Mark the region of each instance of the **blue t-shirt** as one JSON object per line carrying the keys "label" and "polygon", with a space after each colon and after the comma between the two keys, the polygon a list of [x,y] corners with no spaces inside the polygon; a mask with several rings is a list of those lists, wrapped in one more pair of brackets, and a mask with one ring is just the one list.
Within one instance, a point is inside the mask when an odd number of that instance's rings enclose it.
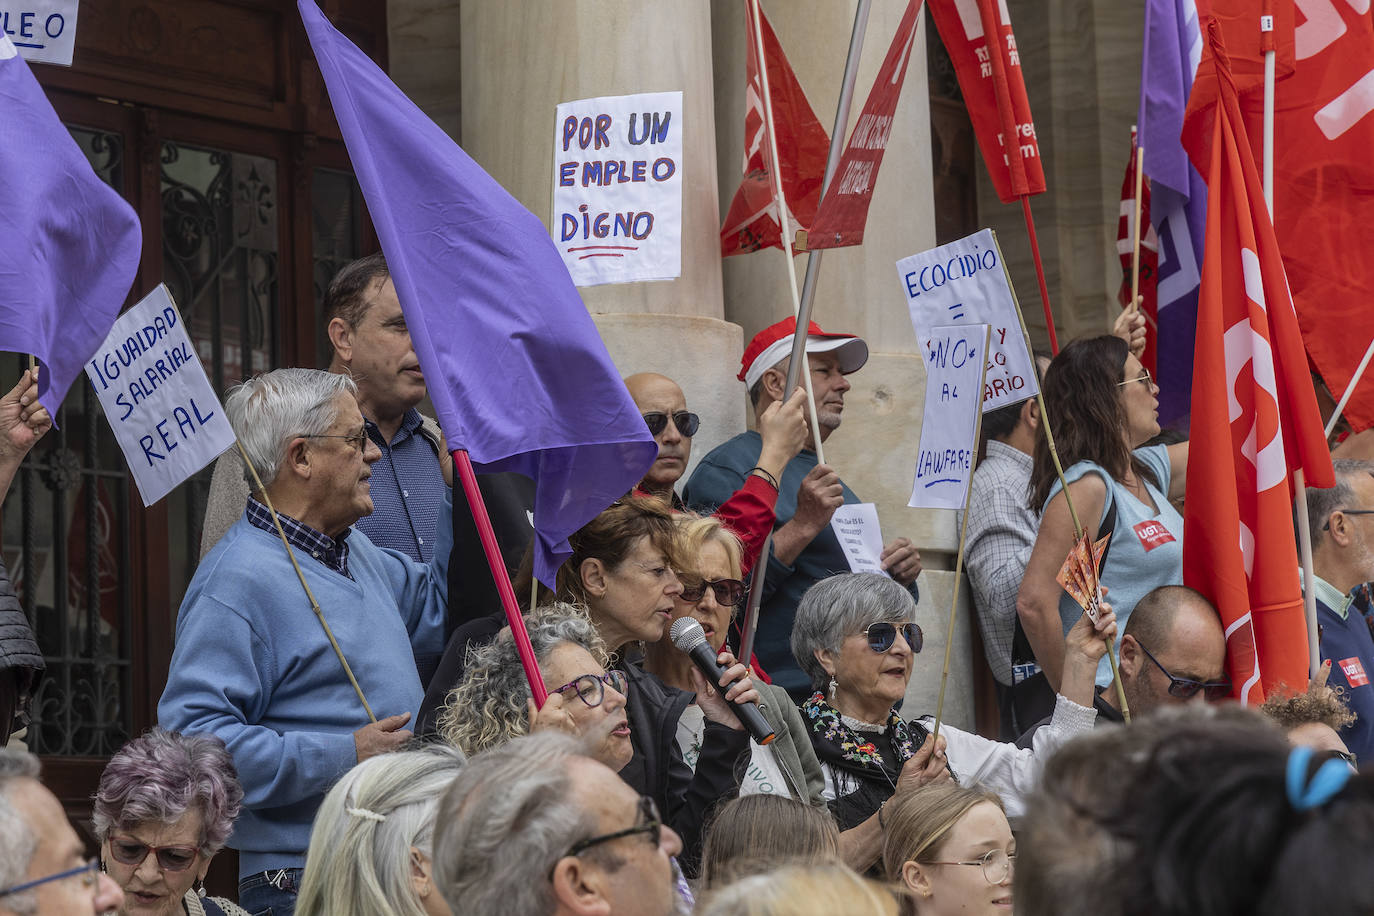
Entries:
{"label": "blue t-shirt", "polygon": [[[1100,580],[1110,590],[1106,598],[1116,615],[1118,634],[1122,632],[1135,605],[1148,592],[1161,585],[1182,584],[1183,518],[1167,498],[1171,475],[1167,446],[1159,445],[1135,450],[1134,454],[1157,476],[1159,487],[1146,481],[1147,490],[1157,508],[1146,505],[1098,464],[1086,461],[1076,463],[1065,472],[1065,479],[1071,483],[1090,473],[1100,476],[1108,488],[1098,525],[1099,529],[1112,503],[1118,506],[1114,531]],[[1067,592],[1061,592],[1059,610],[1065,635],[1083,614],[1082,609]],[[1095,682],[1102,687],[1112,682],[1110,663],[1105,655],[1099,663]],[[1056,481],[1041,512],[1062,489]],[[1119,646],[1119,638],[1113,648],[1114,653]]]}

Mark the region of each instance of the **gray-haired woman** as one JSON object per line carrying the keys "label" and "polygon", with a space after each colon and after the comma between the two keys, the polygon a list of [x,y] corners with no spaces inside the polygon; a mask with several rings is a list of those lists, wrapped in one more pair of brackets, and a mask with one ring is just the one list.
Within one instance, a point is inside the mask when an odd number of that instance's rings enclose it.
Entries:
{"label": "gray-haired woman", "polygon": [[549,697],[543,709],[536,709],[510,630],[504,627],[494,642],[472,650],[462,682],[452,690],[437,723],[442,738],[471,756],[539,728],[554,728],[579,736],[594,757],[617,772],[634,756],[626,708],[626,680],[623,671],[605,669],[608,662],[606,647],[586,612],[575,606],[561,603],[542,607],[526,617],[526,627]]}
{"label": "gray-haired woman", "polygon": [[928,736],[929,717],[902,720],[894,706],[903,699],[923,637],[915,619],[916,605],[911,593],[883,574],[853,573],[834,576],[812,586],[799,604],[791,638],[792,652],[816,691],[801,707],[826,778],[825,794],[843,832],[846,862],[872,865],[881,854],[883,805],[894,795],[909,792],[948,773],[962,783],[978,782],[1002,797],[1010,817],[1022,812],[1022,795],[1032,787],[1044,759],[1063,742],[1092,728],[1096,714],[1092,706],[1094,672],[1106,648],[1105,639],[1115,635],[1115,618],[1106,604],[1096,627],[1085,616],[1068,632],[1063,681],[1052,721],[1036,733],[1032,750],[992,741],[942,723],[938,747]]}
{"label": "gray-haired woman", "polygon": [[295,911],[296,916],[370,916],[384,913],[390,916],[450,916],[451,912],[433,881],[433,837],[437,804],[464,764],[462,753],[439,743],[418,750],[397,752],[373,757],[352,768],[327,794],[313,825],[302,884]]}
{"label": "gray-haired woman", "polygon": [[226,844],[244,796],[230,755],[219,738],[208,735],[189,736],[156,728],[129,742],[106,764],[94,800],[93,820],[103,868],[124,891],[124,904],[119,913],[153,916],[247,916],[246,911],[221,898],[205,897],[203,880],[212,858]]}

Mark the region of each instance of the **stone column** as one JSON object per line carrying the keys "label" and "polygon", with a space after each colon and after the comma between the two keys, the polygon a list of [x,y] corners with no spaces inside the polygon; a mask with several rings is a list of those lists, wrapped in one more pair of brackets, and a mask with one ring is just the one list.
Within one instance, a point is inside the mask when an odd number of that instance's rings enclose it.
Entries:
{"label": "stone column", "polygon": [[[908,510],[924,395],[925,375],[894,264],[900,258],[935,245],[930,126],[923,15],[870,212],[863,246],[825,252],[812,316],[825,329],[858,333],[870,344],[870,360],[863,370],[852,376],[843,425],[825,444],[826,458],[861,497],[876,503],[886,540],[904,534],[921,548],[924,566],[918,619],[926,634],[926,648],[914,667],[907,712],[934,711],[945,647],[957,539],[952,512]],[[829,0],[762,3],[817,117],[829,132],[834,120],[856,4]],[[716,100],[721,206],[724,210],[738,185],[742,165],[746,39],[744,6],[736,0],[715,0],[712,6],[716,80]],[[746,340],[761,328],[793,313],[783,252],[774,249],[729,258],[724,262],[725,316],[742,326]],[[851,115],[855,122],[905,8],[905,3],[873,3]],[[972,727],[969,626],[966,584],[954,633],[954,658],[946,704],[946,720],[961,727]],[[808,260],[804,255],[795,259],[799,287]]]}

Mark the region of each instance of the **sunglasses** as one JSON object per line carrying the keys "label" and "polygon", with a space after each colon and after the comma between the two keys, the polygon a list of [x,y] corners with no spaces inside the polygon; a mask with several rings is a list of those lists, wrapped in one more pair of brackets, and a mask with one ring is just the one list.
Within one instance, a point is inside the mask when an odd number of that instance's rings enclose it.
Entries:
{"label": "sunglasses", "polygon": [[200,851],[197,847],[180,845],[170,846],[151,846],[131,838],[113,837],[109,840],[110,856],[118,863],[130,866],[140,866],[150,853],[155,853],[159,869],[170,872],[181,872],[191,867],[196,861]]}
{"label": "sunglasses", "polygon": [[890,622],[876,622],[866,628],[865,633],[870,649],[879,653],[887,652],[895,642],[899,627],[905,641],[913,653],[919,653],[923,645],[923,633],[919,625],[913,622],[897,625]]}
{"label": "sunglasses", "polygon": [[579,699],[588,707],[595,708],[603,703],[606,685],[612,687],[623,696],[627,694],[627,677],[621,670],[614,669],[603,675],[585,674],[554,690],[555,693],[562,693],[569,690],[575,690]]}
{"label": "sunglasses", "polygon": [[639,801],[638,808],[640,820],[635,826],[611,833],[595,836],[578,842],[569,849],[567,856],[575,856],[592,847],[618,839],[639,834],[647,834],[650,846],[656,848],[661,844],[662,834],[662,821],[653,798],[642,796]]}
{"label": "sunglasses", "polygon": [[683,587],[680,598],[684,601],[694,604],[701,601],[709,588],[714,594],[716,602],[723,607],[733,607],[739,604],[745,594],[745,586],[742,581],[735,579],[720,579],[716,580],[704,580],[695,585]]}
{"label": "sunglasses", "polygon": [[1208,702],[1218,701],[1229,697],[1233,691],[1233,686],[1229,678],[1224,678],[1220,681],[1202,682],[1173,675],[1152,655],[1146,647],[1137,640],[1136,643],[1148,657],[1171,682],[1167,692],[1172,696],[1181,699],[1191,699],[1201,692]]}
{"label": "sunglasses", "polygon": [[675,412],[670,415],[662,412],[650,412],[642,415],[648,429],[652,436],[656,437],[664,431],[670,418],[679,434],[686,438],[691,438],[697,431],[701,420],[697,414],[683,410]]}

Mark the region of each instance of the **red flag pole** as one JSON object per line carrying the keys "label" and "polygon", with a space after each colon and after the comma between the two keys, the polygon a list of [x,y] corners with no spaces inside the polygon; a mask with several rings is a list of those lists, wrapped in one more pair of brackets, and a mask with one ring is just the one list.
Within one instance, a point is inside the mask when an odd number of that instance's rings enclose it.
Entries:
{"label": "red flag pole", "polygon": [[1052,355],[1057,355],[1059,348],[1045,276],[1030,206],[1028,193],[1020,196],[1041,297],[1043,310],[1046,320]]}
{"label": "red flag pole", "polygon": [[486,558],[499,592],[504,610],[536,705],[542,709],[548,696],[500,549],[467,450],[456,449],[452,453],[468,503],[473,515]]}

